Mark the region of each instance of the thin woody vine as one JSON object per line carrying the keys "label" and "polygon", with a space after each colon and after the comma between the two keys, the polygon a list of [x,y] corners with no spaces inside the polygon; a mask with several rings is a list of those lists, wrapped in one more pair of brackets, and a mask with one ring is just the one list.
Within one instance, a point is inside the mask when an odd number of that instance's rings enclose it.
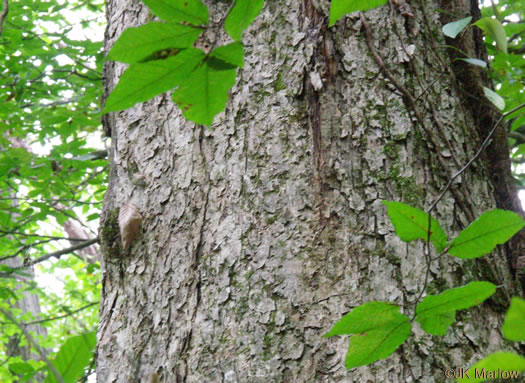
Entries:
{"label": "thin woody vine", "polygon": [[[202,125],[211,125],[215,116],[225,108],[229,91],[235,83],[237,68],[243,67],[244,53],[241,35],[263,8],[263,0],[238,0],[232,3],[219,23],[209,24],[208,8],[199,0],[191,0],[167,4],[152,0],[142,1],[160,21],[151,21],[144,25],[125,30],[107,55],[106,59],[130,64],[105,102],[103,113],[122,110],[173,89],[172,98],[187,119]],[[475,259],[490,253],[498,245],[505,243],[525,226],[525,222],[521,216],[511,211],[497,209],[485,212],[451,241],[432,214],[446,193],[451,193],[458,199],[458,190],[451,188],[455,179],[468,170],[488,146],[504,119],[525,108],[522,104],[503,114],[492,127],[477,151],[455,174],[448,178],[447,184],[426,211],[395,201],[383,201],[396,233],[403,242],[423,240],[426,268],[423,285],[415,301],[403,307],[386,302],[371,301],[356,307],[333,326],[325,336],[350,335],[350,343],[345,363],[347,368],[363,366],[388,357],[409,338],[414,320],[426,332],[433,335],[445,335],[455,320],[456,311],[479,305],[495,293],[499,287],[487,281],[473,281],[466,285],[446,290],[437,295],[424,295],[429,282],[432,262],[447,255],[462,259]],[[414,96],[394,76],[373,44],[373,34],[365,16],[361,12],[384,5],[388,0],[332,0],[329,21],[330,27],[347,14],[358,11],[368,48],[375,62],[386,77],[404,97],[422,135],[432,137],[432,127],[428,126],[417,102],[433,84],[428,85],[421,95]],[[513,297],[502,328],[505,338],[511,341],[525,341],[525,334],[519,330],[525,328],[525,300]],[[488,356],[473,366],[490,371],[497,369],[518,372],[525,371],[525,358],[515,353],[501,351]],[[498,49],[506,50],[506,40],[502,26],[497,19],[483,18],[474,23],[495,41]],[[454,39],[471,24],[472,16],[448,23],[442,29],[447,37]],[[505,108],[505,101],[493,90],[483,87],[484,96],[501,111]],[[394,4],[408,24],[414,15],[408,3],[402,1]],[[464,65],[487,67],[486,62],[466,55],[459,60],[465,61]],[[219,33],[223,29],[234,42],[216,47]],[[126,222],[119,222],[121,232],[126,230]],[[443,159],[436,156],[442,168],[446,169]],[[446,141],[441,128],[436,133]],[[439,125],[432,109],[432,120]],[[414,63],[409,62],[413,71],[417,73]],[[432,258],[431,246],[438,255]]]}

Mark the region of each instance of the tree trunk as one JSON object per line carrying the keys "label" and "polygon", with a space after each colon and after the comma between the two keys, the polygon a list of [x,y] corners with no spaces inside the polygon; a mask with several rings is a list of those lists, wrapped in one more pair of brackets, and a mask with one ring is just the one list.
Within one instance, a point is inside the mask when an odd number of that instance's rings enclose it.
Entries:
{"label": "tree trunk", "polygon": [[[390,5],[366,12],[372,49],[367,44],[367,33],[357,12],[327,29],[328,1],[302,0],[266,1],[262,12],[244,36],[246,59],[225,112],[219,115],[211,128],[186,122],[168,94],[108,117],[104,123],[112,138],[110,183],[105,202],[100,234],[104,256],[104,278],[96,374],[100,382],[146,382],[156,373],[160,382],[444,382],[443,368],[464,368],[484,354],[503,347],[499,330],[502,312],[512,291],[512,279],[504,248],[496,250],[488,260],[463,261],[446,256],[432,263],[428,293],[435,293],[476,280],[488,280],[505,287],[481,308],[458,313],[457,321],[446,337],[431,337],[414,324],[414,336],[389,358],[348,372],[343,365],[349,339],[322,337],[340,317],[356,306],[375,299],[405,305],[410,316],[413,302],[423,286],[425,270],[422,243],[403,244],[394,233],[381,200],[403,201],[421,208],[428,207],[451,176],[475,153],[488,126],[476,126],[478,110],[491,110],[482,99],[469,100],[453,72],[442,35],[438,1],[411,1],[411,17]],[[465,173],[437,207],[436,217],[452,237],[483,212],[498,205],[487,159],[483,157]],[[148,10],[138,2],[111,0],[106,3],[109,23],[105,42],[108,49],[125,28],[147,22]],[[139,236],[126,251],[118,249],[118,208],[127,203],[135,204],[144,218]],[[112,90],[125,66],[111,63],[106,68],[106,87]],[[207,1],[214,23],[224,16],[228,3]],[[454,9],[459,18],[471,15],[471,0],[465,0]],[[374,51],[384,59],[384,68],[379,67]],[[462,37],[473,44],[471,28]]]}

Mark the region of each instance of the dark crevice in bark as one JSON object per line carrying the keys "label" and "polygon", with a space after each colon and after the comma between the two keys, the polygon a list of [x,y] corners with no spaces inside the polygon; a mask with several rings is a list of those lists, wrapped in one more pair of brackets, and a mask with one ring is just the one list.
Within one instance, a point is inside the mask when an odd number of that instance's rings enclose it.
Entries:
{"label": "dark crevice in bark", "polygon": [[[318,65],[319,56],[318,52],[323,44],[324,36],[326,32],[326,21],[322,15],[316,10],[311,0],[304,0],[303,4],[302,21],[302,26],[306,33],[306,38],[315,42],[315,49],[308,67],[305,68],[303,89],[307,105],[308,121],[312,136],[312,152],[315,177],[315,183],[317,184],[319,195],[319,219],[321,224],[323,223],[324,199],[323,195],[326,190],[324,175],[324,169],[323,148],[321,124],[321,96],[319,91],[315,89],[309,74],[314,71]],[[310,21],[308,25],[304,25],[306,21]]]}
{"label": "dark crevice in bark", "polygon": [[[481,140],[485,138],[490,130],[495,124],[500,115],[496,108],[485,99],[483,87],[493,88],[492,83],[485,71],[475,65],[468,65],[461,61],[454,61],[455,59],[464,56],[460,52],[465,52],[469,57],[478,58],[489,63],[480,28],[473,27],[468,29],[456,39],[447,39],[447,43],[460,50],[448,49],[449,55],[452,62],[452,68],[458,82],[458,90],[462,96],[465,108],[470,111],[475,123],[475,127]],[[523,211],[518,197],[514,179],[511,171],[510,152],[507,133],[503,124],[496,131],[490,144],[486,149],[483,157],[489,173],[491,183],[494,189],[494,195],[497,207],[502,209],[515,211],[523,216]],[[516,278],[518,270],[517,265],[519,257],[525,253],[525,230],[523,230],[510,241],[505,244],[507,259],[514,278]],[[461,10],[455,2],[448,0],[441,0],[441,8],[450,12],[456,17],[446,13],[441,13],[441,22],[444,24],[469,15],[457,15]],[[472,23],[481,18],[478,0],[463,0],[471,4],[462,4],[473,18]],[[520,281],[522,290],[525,294],[525,280]]]}
{"label": "dark crevice in bark", "polygon": [[[211,180],[207,168],[207,160],[204,153],[203,142],[205,138],[204,135],[204,131],[205,127],[201,125],[199,135],[199,151],[202,158],[202,164],[206,177],[207,188],[201,214],[202,218],[200,224],[198,241],[195,247],[192,265],[192,274],[188,279],[192,285],[189,288],[190,294],[196,294],[195,302],[192,314],[191,315],[191,323],[195,322],[196,316],[198,312],[201,301],[201,261],[204,242],[204,238],[207,216],[207,212],[209,201],[209,196],[211,188]],[[180,352],[181,359],[186,359],[191,346],[191,342],[193,334],[191,325],[188,332],[184,338],[183,345]],[[180,381],[185,382],[188,376],[187,369],[188,364],[186,360],[183,364],[186,370],[181,375],[181,371],[177,371],[176,375],[180,377]]]}

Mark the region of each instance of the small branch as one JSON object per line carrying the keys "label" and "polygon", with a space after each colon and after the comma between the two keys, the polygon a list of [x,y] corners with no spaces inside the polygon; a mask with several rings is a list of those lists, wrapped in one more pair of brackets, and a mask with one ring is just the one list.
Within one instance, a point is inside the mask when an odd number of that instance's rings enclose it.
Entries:
{"label": "small branch", "polygon": [[3,6],[2,11],[0,14],[0,34],[2,34],[3,30],[3,23],[8,13],[8,0],[3,0]]}
{"label": "small branch", "polygon": [[216,28],[216,32],[214,41],[213,41],[207,54],[206,57],[208,57],[215,47],[218,41],[219,37],[219,32],[223,25],[224,25],[225,21],[235,6],[237,2],[237,0],[233,2],[232,2],[226,13],[226,14],[221,20]]}
{"label": "small branch", "polygon": [[33,247],[46,243],[53,241],[52,239],[45,239],[47,240],[37,241],[32,243],[28,245],[22,245],[16,252],[0,258],[0,262],[13,258]]}
{"label": "small branch", "polygon": [[102,77],[93,78],[79,72],[75,70],[64,70],[54,69],[53,72],[62,73],[68,73],[68,75],[64,78],[67,78],[72,75],[75,75],[79,77],[87,79],[91,81],[102,81]]}
{"label": "small branch", "polygon": [[525,53],[525,44],[520,47],[515,47],[517,48],[512,47],[508,48],[509,53],[516,54],[521,54]]}
{"label": "small branch", "polygon": [[59,198],[57,199],[36,199],[20,197],[0,197],[0,200],[15,200],[26,201],[42,203],[46,203],[67,202],[73,202],[78,204],[91,205],[95,205],[104,203],[102,201],[96,202],[92,202],[82,201],[74,199]]}
{"label": "small branch", "polygon": [[425,251],[425,257],[427,264],[427,269],[423,289],[414,303],[415,308],[412,320],[416,317],[416,308],[426,288],[430,271],[430,264],[431,260],[429,251],[430,239],[432,232],[431,224],[432,222],[432,212],[444,196],[451,186],[454,180],[468,169],[473,162],[480,156],[483,151],[489,144],[494,133],[505,117],[525,107],[525,103],[502,115],[493,127],[487,136],[474,156],[457,172],[453,175],[439,196],[436,198],[427,211],[428,217],[428,227]]}
{"label": "small branch", "polygon": [[491,130],[487,136],[474,156],[457,172],[453,175],[439,196],[432,204],[427,213],[431,213],[444,196],[451,186],[454,180],[468,169],[473,162],[480,156],[483,151],[489,144],[491,139],[495,132],[497,128],[501,123],[505,117],[525,107],[525,104],[522,104],[508,112],[502,115]]}
{"label": "small branch", "polygon": [[22,105],[21,108],[25,108],[38,107],[42,108],[59,106],[61,105],[65,105],[77,102],[82,98],[79,97],[75,97],[70,99],[60,100],[46,104],[41,104],[43,103],[36,104],[30,103]]}
{"label": "small branch", "polygon": [[439,76],[434,79],[419,95],[415,97],[415,101],[416,101],[428,91],[438,80],[440,80],[443,75],[444,74],[448,71],[447,70],[440,72]]}
{"label": "small branch", "polygon": [[83,238],[70,238],[64,237],[52,236],[33,234],[29,234],[20,232],[8,231],[0,230],[0,233],[12,235],[24,236],[29,237],[33,237],[44,238],[54,240],[67,240],[77,242],[85,241],[87,239]]}
{"label": "small branch", "polygon": [[49,369],[53,374],[59,383],[65,383],[61,375],[47,357],[45,353],[34,340],[31,335],[21,323],[16,320],[16,319],[10,312],[0,308],[0,313],[4,315],[8,319],[21,330],[21,331],[33,348],[37,351],[40,356],[41,360],[46,364]]}
{"label": "small branch", "polygon": [[513,131],[509,133],[509,137],[515,139],[516,141],[516,143],[514,144],[518,145],[524,143],[525,143],[525,134],[521,133],[517,131]]}
{"label": "small branch", "polygon": [[95,305],[99,304],[100,302],[96,301],[98,302],[93,302],[79,308],[75,310],[59,316],[46,318],[45,319],[37,320],[29,322],[22,323],[22,325],[26,326],[43,323],[45,322],[57,320],[65,318],[73,315],[77,313]]}
{"label": "small branch", "polygon": [[90,181],[99,175],[107,171],[108,167],[106,164],[101,170],[97,171],[96,171],[92,174],[86,179],[79,184],[75,186],[75,190],[76,188],[77,190],[81,188],[85,185]]}
{"label": "small branch", "polygon": [[88,240],[77,245],[58,251],[51,253],[45,255],[32,260],[19,267],[12,268],[13,271],[27,268],[44,261],[53,257],[59,258],[63,255],[74,252],[78,250],[82,249],[98,242],[100,240],[97,238]]}

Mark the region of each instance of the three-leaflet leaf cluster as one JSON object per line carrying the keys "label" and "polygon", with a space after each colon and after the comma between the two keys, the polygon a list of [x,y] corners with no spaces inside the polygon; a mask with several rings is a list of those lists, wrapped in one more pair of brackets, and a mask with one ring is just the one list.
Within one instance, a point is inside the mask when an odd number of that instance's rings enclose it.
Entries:
{"label": "three-leaflet leaf cluster", "polygon": [[235,82],[237,68],[242,67],[244,60],[244,51],[241,41],[242,33],[256,17],[263,5],[263,0],[236,0],[224,22],[224,29],[235,42],[220,46],[207,53],[193,46],[208,25],[208,8],[199,0],[172,1],[166,0],[143,0],[150,10],[163,21],[153,21],[141,26],[125,30],[107,55],[108,60],[117,61],[129,64],[117,85],[106,101],[103,112],[119,111],[148,100],[167,91],[174,89],[172,97],[187,119],[199,124],[210,125],[217,114],[224,110],[228,97],[228,92]]}

